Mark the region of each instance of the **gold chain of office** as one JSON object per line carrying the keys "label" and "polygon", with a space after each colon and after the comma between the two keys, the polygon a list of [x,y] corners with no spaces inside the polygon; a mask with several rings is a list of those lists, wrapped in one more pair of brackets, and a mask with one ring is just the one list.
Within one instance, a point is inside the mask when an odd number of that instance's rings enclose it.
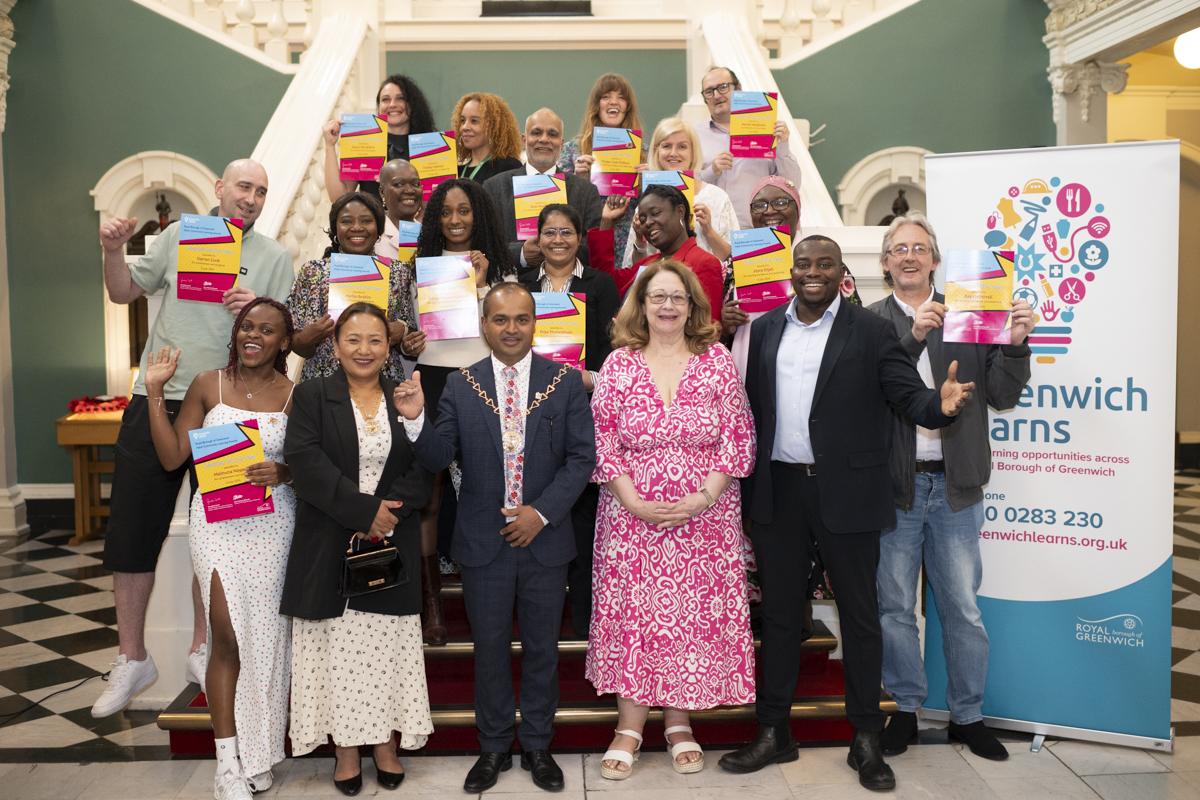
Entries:
{"label": "gold chain of office", "polygon": [[[533,411],[555,391],[558,385],[565,375],[570,373],[573,368],[568,365],[563,365],[558,373],[545,390],[534,395],[534,401],[524,411],[524,416],[528,416]],[[488,407],[494,411],[498,416],[502,416],[501,411],[496,403],[485,391],[467,368],[461,368],[459,371]]]}

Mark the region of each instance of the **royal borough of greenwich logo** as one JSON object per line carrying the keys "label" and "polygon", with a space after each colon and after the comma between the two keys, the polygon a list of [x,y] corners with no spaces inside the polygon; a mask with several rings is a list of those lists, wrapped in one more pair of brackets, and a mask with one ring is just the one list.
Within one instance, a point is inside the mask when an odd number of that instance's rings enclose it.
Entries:
{"label": "royal borough of greenwich logo", "polygon": [[1051,364],[1068,353],[1072,339],[1074,323],[1099,272],[1111,260],[1106,240],[1112,228],[1103,204],[1097,201],[1088,185],[1054,176],[1047,179],[1035,177],[1009,187],[987,216],[983,242],[990,250],[1013,250],[1015,263],[1014,300],[1027,300],[1035,314],[1035,326],[1027,341],[1038,364]]}
{"label": "royal borough of greenwich logo", "polygon": [[1077,616],[1074,625],[1074,636],[1077,641],[1098,646],[1113,647],[1127,647],[1140,648],[1145,646],[1143,623],[1139,616],[1129,613],[1121,613],[1098,619],[1085,619]]}

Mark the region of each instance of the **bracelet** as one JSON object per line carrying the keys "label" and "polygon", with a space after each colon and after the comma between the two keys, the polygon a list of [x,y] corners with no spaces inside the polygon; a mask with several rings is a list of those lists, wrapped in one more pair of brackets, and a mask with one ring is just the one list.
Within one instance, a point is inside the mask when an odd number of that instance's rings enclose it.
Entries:
{"label": "bracelet", "polygon": [[711,508],[715,505],[717,501],[716,499],[707,488],[702,486],[698,491],[703,495],[707,502],[707,507]]}
{"label": "bracelet", "polygon": [[164,396],[162,395],[148,399],[155,401],[155,409],[163,410]]}

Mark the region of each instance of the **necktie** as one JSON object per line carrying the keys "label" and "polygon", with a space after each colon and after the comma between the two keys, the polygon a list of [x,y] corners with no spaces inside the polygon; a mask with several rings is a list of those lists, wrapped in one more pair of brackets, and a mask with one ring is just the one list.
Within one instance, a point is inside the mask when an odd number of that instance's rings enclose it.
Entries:
{"label": "necktie", "polygon": [[504,449],[505,507],[516,507],[522,502],[523,456],[525,428],[525,417],[521,401],[518,395],[517,368],[509,366],[502,371],[502,438]]}

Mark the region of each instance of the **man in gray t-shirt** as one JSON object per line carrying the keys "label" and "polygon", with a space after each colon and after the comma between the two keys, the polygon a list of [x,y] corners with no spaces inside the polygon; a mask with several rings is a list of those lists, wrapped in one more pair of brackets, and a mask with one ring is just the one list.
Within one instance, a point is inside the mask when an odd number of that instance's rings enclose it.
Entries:
{"label": "man in gray t-shirt", "polygon": [[[168,473],[160,465],[149,433],[149,402],[160,402],[173,419],[193,378],[201,371],[221,368],[227,363],[233,319],[249,301],[260,295],[283,301],[288,296],[294,276],[290,255],[279,243],[253,229],[265,201],[268,181],[263,166],[247,158],[231,161],[215,185],[218,216],[242,218],[244,229],[237,285],[225,293],[221,304],[178,299],[176,290],[179,225],[172,225],[153,242],[146,254],[130,267],[125,260],[125,246],[136,230],[137,219],[114,219],[103,222],[98,230],[104,256],[104,283],[111,301],[128,305],[145,294],[163,290],[163,301],[142,356],[138,378],[117,439],[109,527],[105,541],[104,566],[112,571],[120,650],[105,690],[91,710],[95,717],[104,717],[124,708],[132,697],[157,679],[157,669],[144,644],[144,624],[159,552],[166,535],[186,466]],[[147,399],[143,378],[148,354],[165,345],[182,350],[178,370],[165,387],[164,398]],[[205,621],[196,581],[192,581],[196,620],[188,674],[202,682],[205,665]]]}

